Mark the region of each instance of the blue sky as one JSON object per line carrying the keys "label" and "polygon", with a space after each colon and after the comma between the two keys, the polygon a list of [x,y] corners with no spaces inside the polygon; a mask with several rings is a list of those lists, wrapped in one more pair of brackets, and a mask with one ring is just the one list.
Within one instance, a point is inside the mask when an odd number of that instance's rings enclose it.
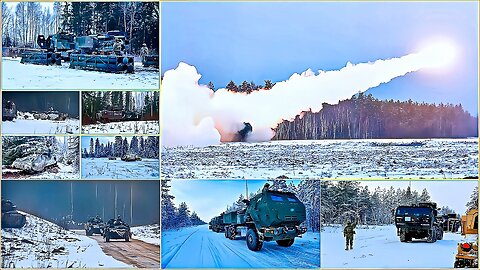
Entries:
{"label": "blue sky", "polygon": [[[245,197],[245,180],[173,180],[169,182],[171,189],[170,194],[175,196],[174,202],[177,207],[182,202],[186,202],[192,212],[195,211],[202,220],[208,222],[215,216],[226,210],[226,205],[232,205],[239,197],[242,193]],[[249,193],[256,193],[268,181],[260,180],[248,180],[248,187]],[[299,181],[288,180],[287,185],[291,182],[298,186]]]}
{"label": "blue sky", "polygon": [[277,81],[288,79],[293,72],[301,72],[309,68],[315,71],[341,69],[347,62],[356,63],[398,57],[420,50],[422,46],[437,38],[448,39],[454,43],[458,51],[457,59],[449,69],[441,72],[421,71],[399,78],[369,91],[378,98],[451,103],[460,103],[473,114],[477,116],[478,60],[478,3],[472,2],[441,3],[401,2],[386,3],[378,2],[363,3],[359,2],[324,2],[282,3],[266,2],[262,3],[246,2],[224,3],[220,2],[202,3],[191,2],[185,3],[162,3],[162,72],[176,67],[180,61],[196,66],[202,77],[200,82],[204,84],[211,80],[217,88],[223,87],[232,79],[238,84],[245,80],[260,84],[266,79]]}

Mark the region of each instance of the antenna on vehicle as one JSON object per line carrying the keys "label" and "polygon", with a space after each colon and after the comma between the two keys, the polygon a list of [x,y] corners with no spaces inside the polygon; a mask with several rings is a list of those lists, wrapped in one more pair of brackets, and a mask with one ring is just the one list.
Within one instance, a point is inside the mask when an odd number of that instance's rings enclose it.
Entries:
{"label": "antenna on vehicle", "polygon": [[249,199],[248,186],[248,181],[249,180],[245,179],[246,191],[246,199],[248,200]]}

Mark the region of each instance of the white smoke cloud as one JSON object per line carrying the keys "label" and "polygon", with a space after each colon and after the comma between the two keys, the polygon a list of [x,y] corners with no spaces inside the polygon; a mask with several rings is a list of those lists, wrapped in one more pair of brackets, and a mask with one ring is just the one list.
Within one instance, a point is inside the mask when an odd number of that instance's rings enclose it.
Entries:
{"label": "white smoke cloud", "polygon": [[357,64],[348,63],[345,67],[339,70],[325,71],[320,71],[316,74],[309,69],[301,74],[294,73],[288,80],[276,83],[271,90],[254,91],[250,94],[234,93],[222,88],[214,92],[207,87],[198,83],[201,76],[194,67],[181,62],[176,69],[165,72],[162,84],[162,144],[168,147],[184,145],[190,145],[203,146],[217,144],[223,141],[231,141],[237,132],[244,127],[244,122],[250,123],[253,127],[253,131],[248,137],[248,141],[266,141],[271,139],[274,134],[273,130],[281,121],[293,119],[303,111],[311,110],[315,112],[321,111],[323,102],[334,104],[355,94],[388,82],[395,78],[425,67],[431,67],[431,51],[411,54],[402,57]]}

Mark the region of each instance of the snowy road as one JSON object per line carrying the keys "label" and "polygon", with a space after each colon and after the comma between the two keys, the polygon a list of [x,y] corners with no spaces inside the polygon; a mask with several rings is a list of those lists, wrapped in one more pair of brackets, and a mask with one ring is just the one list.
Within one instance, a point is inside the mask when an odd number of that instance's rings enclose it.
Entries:
{"label": "snowy road", "polygon": [[129,162],[123,161],[119,159],[115,160],[108,160],[108,158],[82,158],[82,164],[81,168],[82,172],[82,178],[87,179],[128,179],[151,180],[159,179],[159,159],[142,159],[141,161]]}
{"label": "snowy road", "polygon": [[246,267],[269,268],[282,268],[286,267],[299,268],[318,268],[320,263],[319,250],[319,234],[308,233],[302,238],[296,238],[292,247],[283,247],[279,246],[274,242],[265,242],[262,249],[257,252],[250,251],[247,247],[244,238],[237,238],[237,240],[230,240],[224,237],[224,233],[216,233],[208,230],[208,225],[203,225],[194,227],[184,228],[177,231],[166,231],[162,232],[162,268],[217,268],[232,267],[239,268]]}
{"label": "snowy road", "polygon": [[396,233],[396,229],[394,225],[388,226],[372,226],[368,229],[357,228],[354,240],[354,249],[349,251],[345,251],[345,240],[343,236],[343,231],[341,227],[325,227],[321,234],[321,255],[322,267],[327,268],[438,268],[453,268],[458,242],[462,241],[463,237],[459,234],[445,233],[443,239],[433,243],[428,243],[423,240],[414,240],[413,242],[401,243]]}
{"label": "snowy road", "polygon": [[381,179],[428,179],[469,178],[478,177],[478,138],[467,139],[429,139],[353,140],[280,141],[274,141],[258,143],[227,143],[205,147],[196,147],[190,146],[184,147],[166,148],[162,149],[162,176],[168,179],[231,179],[235,178],[270,179],[281,177],[287,177],[291,179],[343,179],[347,178],[366,179],[370,178]]}
{"label": "snowy road", "polygon": [[[89,238],[96,240],[102,250],[106,255],[111,256],[115,259],[124,263],[140,268],[160,268],[160,247],[156,245],[151,244],[138,240],[132,238],[130,242],[126,242],[123,240],[112,240],[108,243],[104,241],[103,237],[99,235],[88,236]],[[78,234],[85,235],[85,230],[74,231]]]}
{"label": "snowy road", "polygon": [[135,74],[115,74],[103,72],[69,69],[69,63],[63,63],[62,66],[48,66],[28,64],[20,64],[20,57],[13,59],[9,57],[2,57],[2,88],[12,90],[27,89],[32,90],[36,89],[43,90],[58,90],[73,89],[77,90],[92,89],[100,89],[104,90],[111,89],[150,89],[159,90],[159,73],[158,69],[149,69],[141,67],[141,63],[135,63]]}

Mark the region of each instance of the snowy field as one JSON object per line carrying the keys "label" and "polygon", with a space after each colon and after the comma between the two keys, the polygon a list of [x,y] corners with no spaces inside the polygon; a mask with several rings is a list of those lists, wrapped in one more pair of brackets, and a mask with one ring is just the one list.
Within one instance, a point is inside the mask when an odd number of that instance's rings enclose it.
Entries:
{"label": "snowy field", "polygon": [[159,121],[126,121],[124,122],[101,123],[92,125],[86,125],[82,126],[82,133],[85,134],[159,134]]}
{"label": "snowy field", "polygon": [[282,247],[277,245],[276,242],[264,242],[262,250],[255,252],[249,250],[244,237],[236,240],[230,240],[224,237],[224,233],[216,233],[208,230],[208,225],[197,226],[162,232],[162,268],[242,268],[246,267],[263,268],[317,268],[320,266],[319,233],[306,233],[303,238],[296,238],[294,244],[290,247]]}
{"label": "snowy field", "polygon": [[85,179],[137,179],[141,180],[152,179],[159,179],[159,159],[142,159],[141,161],[129,162],[122,161],[118,158],[115,160],[108,160],[108,158],[82,158],[81,169],[82,167],[82,178]]}
{"label": "snowy field", "polygon": [[2,167],[2,175],[3,179],[30,179],[53,180],[58,180],[79,179],[79,169],[72,165],[66,165],[61,163],[57,163],[57,167],[48,169],[40,173],[34,174],[26,174],[22,173],[22,170]]}
{"label": "snowy field", "polygon": [[423,179],[433,178],[438,179],[478,177],[478,137],[467,139],[427,139],[417,140],[409,139],[387,140],[328,140],[306,141],[274,141],[259,143],[227,143],[206,147],[186,147],[164,148],[162,152],[162,177],[169,178],[207,179],[224,178],[238,178],[269,179],[283,177],[302,179],[329,178],[341,179],[345,178],[406,179],[418,178]]}
{"label": "snowy field", "polygon": [[115,267],[132,267],[105,254],[95,240],[67,231],[56,225],[32,215],[27,214],[27,223],[23,228],[17,229],[2,229],[2,255],[3,263],[2,268],[91,268]]}
{"label": "snowy field", "polygon": [[64,121],[42,120],[25,119],[17,119],[13,121],[2,121],[2,133],[5,134],[79,134],[80,121],[77,119],[67,119]]}
{"label": "snowy field", "polygon": [[154,225],[139,226],[135,227],[131,227],[132,235],[133,233],[133,238],[136,239],[152,244],[160,246],[160,225],[158,224],[152,224]]}
{"label": "snowy field", "polygon": [[48,66],[28,64],[20,64],[20,57],[14,59],[10,57],[2,57],[2,88],[15,90],[18,89],[27,89],[31,90],[36,89],[43,90],[47,89],[51,90],[80,89],[100,89],[104,90],[115,89],[152,89],[159,90],[159,73],[158,69],[151,69],[143,68],[141,63],[135,62],[135,74],[115,74],[103,72],[79,70],[69,68],[69,63],[63,63],[62,66]]}
{"label": "snowy field", "polygon": [[[371,226],[367,229],[357,227],[353,245],[353,250],[345,251],[345,240],[342,227],[325,227],[321,234],[321,260],[323,268],[453,268],[455,257],[457,250],[457,243],[465,239],[459,234],[449,233],[445,233],[443,240],[439,240],[434,243],[428,243],[424,240],[419,239],[412,242],[402,243],[396,233],[396,229],[394,225],[388,226]],[[475,236],[471,240],[475,241]]]}

